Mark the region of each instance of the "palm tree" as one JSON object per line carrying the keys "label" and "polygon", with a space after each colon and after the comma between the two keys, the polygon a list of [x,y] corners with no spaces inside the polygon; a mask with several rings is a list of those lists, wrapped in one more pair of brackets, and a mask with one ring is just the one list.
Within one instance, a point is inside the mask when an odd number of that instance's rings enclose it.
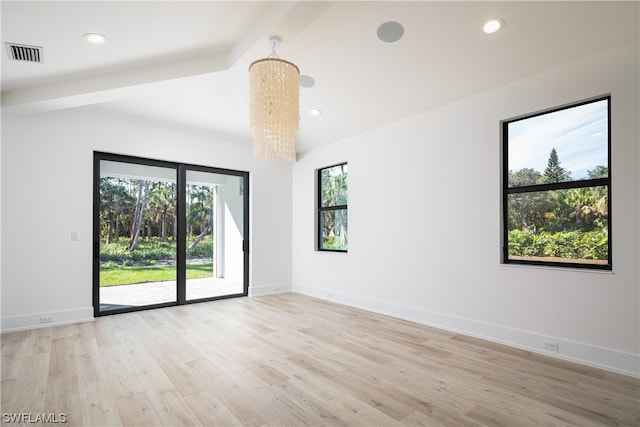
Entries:
{"label": "palm tree", "polygon": [[176,193],[175,183],[155,182],[152,186],[149,195],[149,211],[153,213],[152,217],[155,217],[156,223],[158,223],[159,235],[160,240],[164,243],[167,239],[167,220],[169,216],[175,217]]}
{"label": "palm tree", "polygon": [[124,180],[118,178],[108,177],[102,177],[100,180],[100,214],[101,220],[105,222],[106,228],[105,235],[107,243],[111,243],[114,237],[119,237],[119,227],[122,215],[125,215],[127,211],[131,210],[133,203],[133,198],[129,193],[125,184]]}
{"label": "palm tree", "polygon": [[198,245],[210,231],[213,221],[213,203],[214,191],[213,187],[198,185],[188,185],[188,218],[189,228],[188,233],[191,237],[195,231],[199,233],[194,241],[188,249],[192,249]]}
{"label": "palm tree", "polygon": [[131,237],[131,241],[129,249],[132,252],[136,250],[138,246],[138,240],[141,228],[144,218],[144,213],[147,203],[147,198],[149,190],[150,181],[142,180],[137,180],[138,186],[138,192],[136,200],[135,210],[132,224]]}

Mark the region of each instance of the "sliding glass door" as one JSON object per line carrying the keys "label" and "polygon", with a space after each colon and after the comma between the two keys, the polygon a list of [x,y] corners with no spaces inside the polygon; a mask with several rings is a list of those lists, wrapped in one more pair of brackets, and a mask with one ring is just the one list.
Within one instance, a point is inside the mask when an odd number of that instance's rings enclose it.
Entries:
{"label": "sliding glass door", "polygon": [[187,256],[186,269],[186,299],[190,301],[222,296],[242,294],[244,290],[244,199],[244,180],[242,176],[214,173],[201,170],[187,169],[186,174],[186,252]]}
{"label": "sliding glass door", "polygon": [[101,153],[94,153],[94,315],[101,315],[222,298],[247,295],[248,285],[248,253],[246,241],[248,233],[248,173]]}

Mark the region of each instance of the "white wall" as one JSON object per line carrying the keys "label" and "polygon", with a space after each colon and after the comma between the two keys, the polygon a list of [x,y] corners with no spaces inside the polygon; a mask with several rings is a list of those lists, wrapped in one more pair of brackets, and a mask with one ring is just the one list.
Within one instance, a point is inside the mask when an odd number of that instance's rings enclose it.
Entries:
{"label": "white wall", "polygon": [[[246,171],[250,172],[251,259],[250,294],[258,294],[291,289],[291,164],[266,164],[253,159],[251,147],[117,121],[71,111],[63,111],[29,116],[2,115],[2,255],[1,298],[2,331],[38,326],[39,316],[45,314],[54,315],[56,324],[92,318],[92,202],[93,150]],[[79,231],[80,242],[71,241],[71,231]]]}
{"label": "white wall", "polygon": [[[542,339],[558,340],[560,351],[550,355],[636,376],[640,376],[639,284],[639,214],[638,43],[486,92],[335,143],[303,155],[293,169],[293,284],[295,291],[541,352]],[[500,146],[500,120],[608,93],[612,95],[612,211],[613,273],[501,265],[500,260],[501,177]],[[345,161],[349,162],[349,250],[347,254],[314,252],[314,169]]]}

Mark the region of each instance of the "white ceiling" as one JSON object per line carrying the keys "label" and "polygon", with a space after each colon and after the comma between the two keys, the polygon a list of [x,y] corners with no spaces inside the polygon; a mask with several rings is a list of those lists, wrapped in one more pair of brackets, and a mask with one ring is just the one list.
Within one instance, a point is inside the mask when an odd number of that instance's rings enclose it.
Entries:
{"label": "white ceiling", "polygon": [[[121,119],[250,144],[252,138],[248,123],[248,64],[271,53],[267,40],[273,34],[283,38],[278,55],[299,65],[301,73],[314,77],[316,86],[301,89],[300,130],[296,138],[298,153],[531,75],[638,40],[639,2],[575,1],[564,2],[352,1],[284,1],[280,2],[258,1],[96,1],[1,1],[2,41],[44,47],[42,64],[10,61],[2,49],[2,112],[20,114],[70,108]],[[404,38],[394,43],[382,43],[375,34],[379,25],[387,21],[399,21],[405,28]],[[490,36],[481,32],[484,20],[497,15],[507,21],[503,30]],[[94,31],[108,36],[106,45],[90,46],[81,36]],[[308,115],[309,108],[320,108],[324,113],[318,117]]]}

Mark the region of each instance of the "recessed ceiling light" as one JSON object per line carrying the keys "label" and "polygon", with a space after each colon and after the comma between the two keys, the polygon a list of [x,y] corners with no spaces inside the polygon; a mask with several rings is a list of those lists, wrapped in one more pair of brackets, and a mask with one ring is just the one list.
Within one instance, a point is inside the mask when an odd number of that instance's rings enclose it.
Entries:
{"label": "recessed ceiling light", "polygon": [[322,114],[322,112],[321,110],[316,108],[313,108],[309,110],[309,113],[314,116],[318,116]]}
{"label": "recessed ceiling light", "polygon": [[302,87],[309,88],[314,86],[315,85],[315,81],[311,76],[302,74],[304,75],[299,75],[299,85]]}
{"label": "recessed ceiling light", "polygon": [[483,27],[483,31],[488,34],[491,34],[496,32],[500,30],[505,24],[505,20],[499,17],[495,17],[490,19],[486,21]]}
{"label": "recessed ceiling light", "polygon": [[95,44],[104,44],[107,40],[107,39],[104,35],[96,33],[88,33],[83,36],[85,40],[86,40],[90,43]]}
{"label": "recessed ceiling light", "polygon": [[393,21],[389,21],[380,25],[377,30],[377,35],[380,40],[384,42],[390,43],[395,42],[401,39],[404,33],[404,28],[400,23]]}

